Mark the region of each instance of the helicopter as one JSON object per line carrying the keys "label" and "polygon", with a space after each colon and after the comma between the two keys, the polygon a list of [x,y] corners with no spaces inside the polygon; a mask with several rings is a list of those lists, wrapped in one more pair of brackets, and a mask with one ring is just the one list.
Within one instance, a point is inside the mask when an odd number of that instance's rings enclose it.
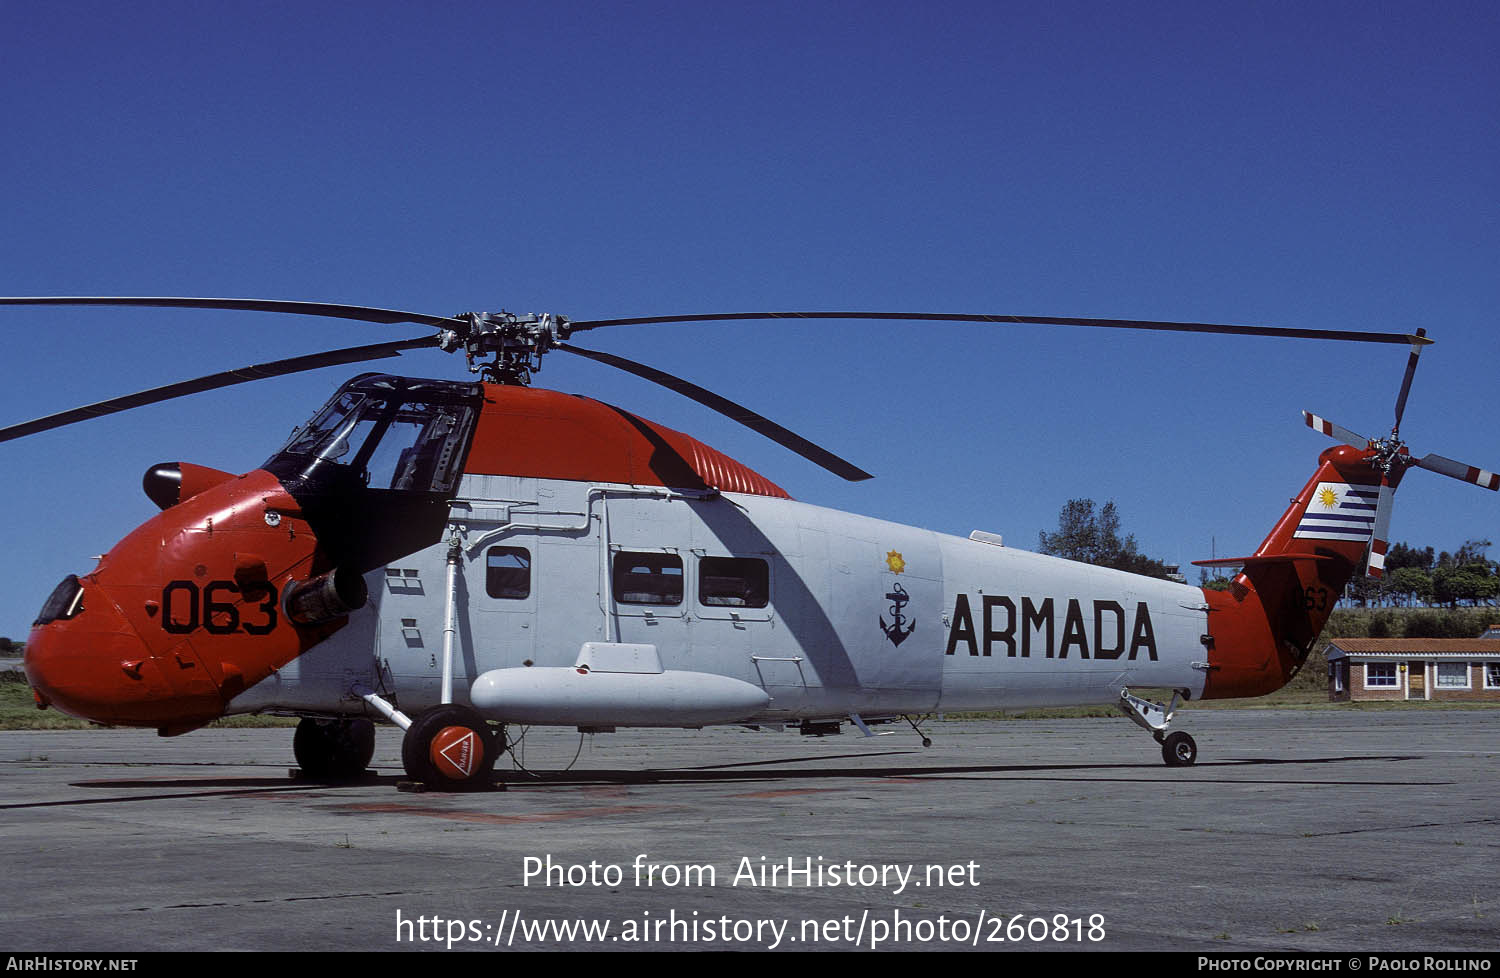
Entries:
{"label": "helicopter", "polygon": [[[929,743],[918,718],[944,712],[1114,703],[1158,743],[1166,765],[1193,765],[1199,751],[1190,733],[1170,729],[1180,702],[1270,694],[1297,674],[1346,584],[1358,572],[1381,576],[1396,488],[1412,466],[1500,491],[1500,475],[1435,455],[1412,456],[1398,431],[1425,334],[1134,320],[895,312],[755,312],[576,320],[561,315],[472,312],[447,317],[330,303],[181,297],[10,297],[0,305],[123,306],[249,311],[429,327],[428,335],[312,354],[221,372],[0,428],[0,442],[183,396],[332,365],[369,362],[428,347],[464,354],[475,382],[363,373],[342,385],[265,463],[240,475],[182,461],[152,464],[142,487],[160,511],[119,541],[89,573],[68,576],[48,595],[27,639],[23,668],[37,703],[101,724],[144,727],[175,737],[231,714],[298,716],[293,753],[306,776],[334,781],[360,776],[373,756],[375,722],[401,727],[403,768],[411,780],[439,791],[490,787],[511,726],[560,726],[601,733],[628,727],[748,726],[820,735],[905,720]],[[1228,590],[1217,591],[1031,553],[978,530],[965,539],[802,503],[766,477],[691,436],[593,399],[531,386],[543,356],[560,351],[615,367],[690,397],[851,482],[871,474],[738,403],[654,367],[571,343],[576,333],[635,325],[772,319],[904,320],[1134,329],[1396,344],[1411,347],[1390,434],[1373,440],[1305,411],[1304,423],[1337,440],[1251,556],[1194,563],[1235,569]],[[1131,690],[1171,690],[1167,705]]]}

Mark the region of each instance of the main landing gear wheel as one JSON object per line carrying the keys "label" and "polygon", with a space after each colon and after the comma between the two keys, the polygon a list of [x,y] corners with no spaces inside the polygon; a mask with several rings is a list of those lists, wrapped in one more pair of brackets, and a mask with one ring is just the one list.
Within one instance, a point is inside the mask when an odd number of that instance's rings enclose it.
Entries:
{"label": "main landing gear wheel", "polygon": [[1187,733],[1178,731],[1167,736],[1162,741],[1162,754],[1164,762],[1169,766],[1190,766],[1195,763],[1197,755],[1197,748],[1195,740]]}
{"label": "main landing gear wheel", "polygon": [[450,704],[437,707],[422,714],[414,720],[405,734],[402,745],[403,766],[409,777],[433,790],[464,790],[489,787],[492,781],[492,768],[505,747],[503,734],[496,734],[472,708]]}
{"label": "main landing gear wheel", "polygon": [[332,719],[305,717],[298,723],[293,742],[294,755],[301,770],[309,778],[326,781],[342,781],[354,779],[364,773],[373,755],[375,740],[374,724],[363,717]]}

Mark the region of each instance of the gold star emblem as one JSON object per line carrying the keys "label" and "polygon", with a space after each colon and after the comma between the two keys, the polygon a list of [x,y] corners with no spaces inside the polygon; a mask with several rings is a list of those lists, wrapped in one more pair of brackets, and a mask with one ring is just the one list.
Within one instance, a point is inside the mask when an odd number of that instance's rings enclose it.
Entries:
{"label": "gold star emblem", "polygon": [[886,558],[886,562],[890,570],[894,573],[899,574],[903,572],[906,565],[903,556],[898,552],[893,550],[887,553]]}
{"label": "gold star emblem", "polygon": [[1339,499],[1337,492],[1330,487],[1325,486],[1318,494],[1318,500],[1320,504],[1327,508],[1332,509],[1337,507]]}

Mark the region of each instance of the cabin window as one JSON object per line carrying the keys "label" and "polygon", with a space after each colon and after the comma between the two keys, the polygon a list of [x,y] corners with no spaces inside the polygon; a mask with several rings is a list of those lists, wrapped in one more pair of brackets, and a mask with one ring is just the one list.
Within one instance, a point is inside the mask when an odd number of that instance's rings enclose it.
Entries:
{"label": "cabin window", "polygon": [[1485,689],[1500,689],[1500,663],[1494,662],[1485,663]]}
{"label": "cabin window", "polygon": [[488,549],[486,560],[486,589],[489,596],[498,599],[519,600],[529,597],[531,576],[531,558],[528,550],[522,547],[497,547]]}
{"label": "cabin window", "polygon": [[1365,687],[1370,688],[1395,688],[1399,686],[1396,663],[1367,663],[1365,667]]}
{"label": "cabin window", "polygon": [[684,597],[682,558],[676,554],[655,552],[647,553],[619,552],[614,555],[612,577],[614,598],[618,603],[644,605],[680,605]]}
{"label": "cabin window", "polygon": [[757,558],[705,557],[699,561],[699,602],[706,606],[765,608],[769,601],[769,567],[766,561]]}
{"label": "cabin window", "polygon": [[1469,665],[1465,662],[1438,662],[1437,667],[1436,687],[1440,688],[1453,689],[1469,689]]}

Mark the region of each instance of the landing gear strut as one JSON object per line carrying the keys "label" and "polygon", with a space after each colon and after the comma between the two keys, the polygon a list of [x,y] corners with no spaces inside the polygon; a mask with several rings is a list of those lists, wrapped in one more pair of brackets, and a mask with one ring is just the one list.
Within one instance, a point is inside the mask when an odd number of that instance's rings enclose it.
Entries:
{"label": "landing gear strut", "polygon": [[475,710],[460,705],[444,704],[419,715],[406,731],[402,744],[403,766],[408,776],[428,789],[443,790],[468,790],[493,788],[492,770],[497,759],[506,748],[504,732],[492,729]]}
{"label": "landing gear strut", "polygon": [[1163,761],[1169,766],[1189,766],[1195,763],[1197,756],[1197,745],[1191,735],[1180,731],[1168,734],[1167,730],[1177,707],[1181,692],[1175,690],[1170,707],[1134,696],[1126,689],[1121,689],[1119,707],[1135,723],[1152,733],[1153,737],[1161,746]]}
{"label": "landing gear strut", "polygon": [[364,717],[329,719],[303,717],[299,723],[293,738],[294,755],[303,774],[309,778],[321,781],[345,781],[355,779],[364,773],[373,755],[375,738],[374,724]]}

